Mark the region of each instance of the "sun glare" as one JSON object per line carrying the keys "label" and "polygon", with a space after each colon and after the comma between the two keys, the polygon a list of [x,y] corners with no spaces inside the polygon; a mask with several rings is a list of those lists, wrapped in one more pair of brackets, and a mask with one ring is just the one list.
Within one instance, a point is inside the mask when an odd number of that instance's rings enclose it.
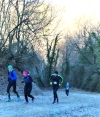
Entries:
{"label": "sun glare", "polygon": [[72,26],[75,19],[83,17],[87,18],[85,17],[92,19],[93,22],[97,22],[100,21],[100,0],[46,0],[50,3],[56,6],[56,8],[64,8],[64,12],[61,13],[63,14],[62,21],[66,23],[67,27],[70,26]]}

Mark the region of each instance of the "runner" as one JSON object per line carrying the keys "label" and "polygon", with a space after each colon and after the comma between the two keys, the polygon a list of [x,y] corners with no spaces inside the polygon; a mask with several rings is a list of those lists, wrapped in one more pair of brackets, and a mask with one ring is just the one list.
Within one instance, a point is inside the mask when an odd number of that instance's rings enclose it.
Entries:
{"label": "runner", "polygon": [[68,81],[65,86],[65,90],[67,97],[69,95],[69,91],[70,85]]}
{"label": "runner", "polygon": [[26,102],[25,101],[26,104],[29,103],[28,98],[29,96],[32,100],[33,103],[34,101],[34,97],[30,94],[32,90],[32,84],[33,80],[32,80],[31,76],[30,76],[28,71],[23,71],[23,74],[24,78],[22,82],[25,82],[24,90],[24,94]]}
{"label": "runner", "polygon": [[58,75],[58,71],[55,71],[55,73],[51,75],[50,81],[50,85],[54,86],[53,87],[53,91],[54,99],[53,103],[54,105],[57,101],[58,104],[59,98],[58,100],[57,90],[59,89],[59,85],[60,87],[61,85],[63,81],[63,80],[62,76]]}
{"label": "runner", "polygon": [[10,102],[11,101],[10,94],[10,88],[13,87],[13,91],[17,96],[17,100],[15,101],[19,101],[20,99],[18,92],[17,93],[16,88],[17,74],[16,72],[11,65],[9,65],[8,68],[8,84],[7,88],[8,100],[7,98],[6,102]]}

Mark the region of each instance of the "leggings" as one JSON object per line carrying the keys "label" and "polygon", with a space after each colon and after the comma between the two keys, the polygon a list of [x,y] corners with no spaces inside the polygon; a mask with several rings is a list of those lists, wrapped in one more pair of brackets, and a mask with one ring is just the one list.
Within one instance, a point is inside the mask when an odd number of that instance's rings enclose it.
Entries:
{"label": "leggings", "polygon": [[8,97],[10,100],[10,88],[13,87],[13,91],[17,96],[18,97],[19,97],[18,92],[16,90],[16,81],[9,81],[7,88]]}
{"label": "leggings", "polygon": [[59,88],[59,86],[57,85],[53,85],[53,90],[54,100],[55,102],[57,98],[58,99],[57,91]]}
{"label": "leggings", "polygon": [[69,90],[65,90],[66,92],[67,97],[69,94]]}
{"label": "leggings", "polygon": [[30,82],[29,84],[25,84],[24,90],[24,94],[26,102],[28,102],[28,97],[32,98],[33,99],[35,98],[30,94],[32,90],[32,84]]}

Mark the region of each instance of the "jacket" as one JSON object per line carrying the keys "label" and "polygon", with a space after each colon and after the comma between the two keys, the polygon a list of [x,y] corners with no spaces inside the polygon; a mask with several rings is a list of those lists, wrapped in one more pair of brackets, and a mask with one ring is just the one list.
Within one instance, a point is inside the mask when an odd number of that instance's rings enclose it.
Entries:
{"label": "jacket", "polygon": [[16,81],[17,79],[17,74],[15,70],[10,71],[12,72],[8,72],[8,81]]}
{"label": "jacket", "polygon": [[28,74],[25,78],[24,76],[24,80],[25,84],[28,84],[33,82],[32,77]]}
{"label": "jacket", "polygon": [[63,81],[63,80],[62,76],[58,75],[56,76],[53,74],[52,74],[50,79],[50,83],[51,81],[53,85],[58,85],[62,83]]}

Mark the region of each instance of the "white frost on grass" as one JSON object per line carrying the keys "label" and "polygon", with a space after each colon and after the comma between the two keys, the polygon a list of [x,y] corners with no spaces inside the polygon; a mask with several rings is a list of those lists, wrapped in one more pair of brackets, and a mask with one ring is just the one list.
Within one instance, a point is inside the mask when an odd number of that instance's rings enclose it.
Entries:
{"label": "white frost on grass", "polygon": [[61,90],[58,90],[59,99],[59,103],[57,104],[52,104],[53,99],[53,95],[52,90],[43,90],[43,95],[39,95],[34,97],[36,98],[33,104],[31,101],[31,99],[29,99],[30,104],[24,104],[25,101],[23,96],[21,96],[21,100],[18,102],[16,102],[16,98],[15,96],[11,96],[12,100],[11,102],[6,102],[4,101],[6,97],[7,96],[0,96],[0,116],[3,117],[100,117],[100,94],[96,93],[92,93],[83,91],[75,90],[70,90],[70,92],[68,98],[65,94],[65,93],[64,89],[59,89]]}

